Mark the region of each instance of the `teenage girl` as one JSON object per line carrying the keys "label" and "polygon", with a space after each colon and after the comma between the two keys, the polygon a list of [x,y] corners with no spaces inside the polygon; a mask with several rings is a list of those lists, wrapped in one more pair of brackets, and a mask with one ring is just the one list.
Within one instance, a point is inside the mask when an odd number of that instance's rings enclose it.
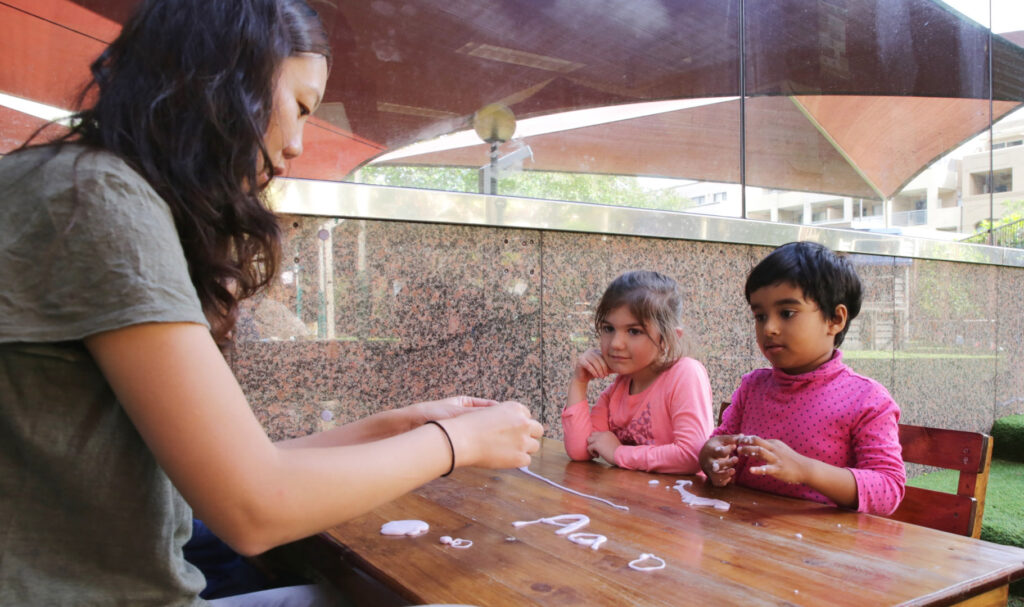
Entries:
{"label": "teenage girl", "polygon": [[[565,448],[573,460],[589,460],[598,456],[618,467],[656,472],[690,474],[699,471],[698,452],[712,429],[711,392],[707,371],[700,362],[687,356],[681,319],[682,303],[678,285],[673,279],[653,271],[632,271],[619,276],[608,286],[595,312],[595,325],[600,341],[600,349],[592,349],[578,355],[568,393],[568,405],[562,415]],[[618,375],[613,383],[601,393],[592,410],[586,398],[589,382],[612,374]]]}
{"label": "teenage girl", "polygon": [[862,291],[858,276],[848,260],[813,242],[797,242],[780,246],[751,271],[744,290],[753,315],[758,346],[773,368],[756,370],[744,376],[722,418],[722,422],[701,450],[701,467],[717,487],[731,482],[779,494],[807,499],[886,516],[894,511],[903,497],[905,474],[898,437],[899,408],[883,386],[845,366],[838,348],[861,305]]}
{"label": "teenage girl", "polygon": [[302,127],[323,99],[331,57],[326,33],[316,14],[303,0],[146,0],[92,67],[95,104],[76,114],[67,137],[48,145],[27,146],[0,159],[0,564],[0,605],[202,605],[203,576],[182,557],[195,514],[235,550],[249,556],[337,525],[461,466],[516,467],[528,465],[543,430],[521,403],[459,397],[391,409],[319,434],[273,444],[255,416],[216,343],[228,340],[241,300],[269,284],[280,261],[280,227],[265,203],[265,186],[302,152]]}

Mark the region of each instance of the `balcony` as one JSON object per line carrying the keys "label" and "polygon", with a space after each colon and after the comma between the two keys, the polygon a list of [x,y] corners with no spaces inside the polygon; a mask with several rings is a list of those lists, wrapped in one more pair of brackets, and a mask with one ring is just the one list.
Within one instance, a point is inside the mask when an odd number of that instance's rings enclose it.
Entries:
{"label": "balcony", "polygon": [[921,209],[912,211],[896,212],[892,213],[892,225],[896,227],[915,226],[926,225],[928,221],[928,209]]}

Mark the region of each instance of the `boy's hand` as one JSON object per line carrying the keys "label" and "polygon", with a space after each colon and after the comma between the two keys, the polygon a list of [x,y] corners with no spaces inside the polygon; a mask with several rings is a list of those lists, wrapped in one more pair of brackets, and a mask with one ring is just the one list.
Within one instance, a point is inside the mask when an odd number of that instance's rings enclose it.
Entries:
{"label": "boy's hand", "polygon": [[767,475],[791,484],[806,483],[807,467],[807,458],[796,452],[779,439],[763,439],[759,437],[750,435],[740,437],[737,452],[741,455],[750,458],[747,469],[749,473],[757,475]]}
{"label": "boy's hand", "polygon": [[720,435],[712,437],[706,441],[699,454],[700,466],[714,486],[719,487],[725,486],[732,482],[735,475],[735,467],[740,459],[735,455],[740,435]]}
{"label": "boy's hand", "polygon": [[573,377],[573,381],[583,383],[589,383],[590,380],[603,378],[609,375],[610,371],[602,355],[600,350],[595,348],[586,351],[578,355],[575,364]]}
{"label": "boy's hand", "polygon": [[615,465],[614,452],[622,444],[612,432],[606,431],[592,433],[587,440],[587,448],[589,453],[593,456],[599,456],[608,462]]}

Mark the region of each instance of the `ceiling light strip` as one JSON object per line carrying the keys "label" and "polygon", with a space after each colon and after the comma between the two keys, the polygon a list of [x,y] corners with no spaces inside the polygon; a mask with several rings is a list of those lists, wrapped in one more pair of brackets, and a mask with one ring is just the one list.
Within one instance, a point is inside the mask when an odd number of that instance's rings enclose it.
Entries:
{"label": "ceiling light strip", "polygon": [[73,113],[71,111],[3,93],[0,93],[0,106],[6,107],[10,109],[48,121],[57,121],[67,125],[70,117]]}

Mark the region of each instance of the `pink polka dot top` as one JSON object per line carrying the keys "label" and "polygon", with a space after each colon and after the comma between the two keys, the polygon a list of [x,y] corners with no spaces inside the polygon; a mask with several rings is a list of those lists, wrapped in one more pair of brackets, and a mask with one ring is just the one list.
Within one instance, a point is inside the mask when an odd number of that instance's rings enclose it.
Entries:
{"label": "pink polka dot top", "polygon": [[[892,514],[904,495],[905,472],[898,435],[899,408],[886,389],[876,381],[857,374],[842,362],[841,352],[836,350],[831,360],[810,372],[798,375],[789,375],[777,369],[759,369],[745,375],[732,397],[732,403],[723,414],[721,425],[713,431],[713,435],[749,434],[782,441],[797,452],[832,465],[849,469],[854,475],[858,493],[858,511],[884,515]],[[748,472],[746,458],[741,457],[737,470],[736,482],[741,485],[778,494],[832,504],[827,497],[805,485],[787,483],[769,476],[754,475]]]}

